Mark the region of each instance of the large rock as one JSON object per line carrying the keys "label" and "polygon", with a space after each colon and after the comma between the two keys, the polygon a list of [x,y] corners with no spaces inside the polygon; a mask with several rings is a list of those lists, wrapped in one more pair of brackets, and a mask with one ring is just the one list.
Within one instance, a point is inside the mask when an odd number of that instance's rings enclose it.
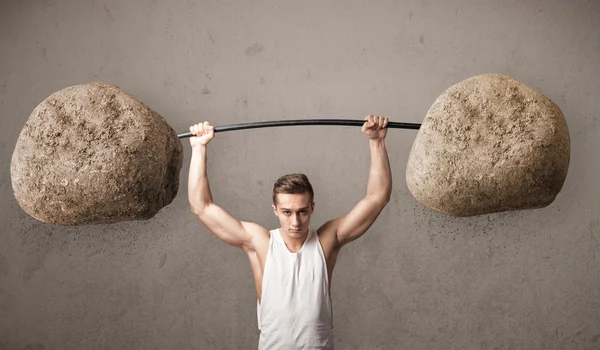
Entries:
{"label": "large rock", "polygon": [[102,83],[90,83],[66,88],[53,94],[36,107],[20,133],[11,161],[11,177],[15,198],[27,213],[40,221],[68,225],[94,224],[151,218],[163,207],[171,202],[177,193],[182,162],[182,146],[175,132],[162,117],[116,86]]}
{"label": "large rock", "polygon": [[570,140],[566,121],[558,106],[539,92],[506,75],[485,73],[455,84],[438,97],[431,107],[418,133],[409,156],[406,174],[408,188],[418,202],[433,210],[454,216],[469,216],[502,211],[539,208],[551,204],[562,187],[568,171],[570,151]]}

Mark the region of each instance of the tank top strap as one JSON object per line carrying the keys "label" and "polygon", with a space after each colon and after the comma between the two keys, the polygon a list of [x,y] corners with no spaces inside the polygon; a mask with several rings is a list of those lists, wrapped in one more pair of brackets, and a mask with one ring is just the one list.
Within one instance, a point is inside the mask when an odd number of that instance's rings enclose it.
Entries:
{"label": "tank top strap", "polygon": [[275,242],[284,243],[280,233],[279,227],[270,231],[270,237],[271,243]]}

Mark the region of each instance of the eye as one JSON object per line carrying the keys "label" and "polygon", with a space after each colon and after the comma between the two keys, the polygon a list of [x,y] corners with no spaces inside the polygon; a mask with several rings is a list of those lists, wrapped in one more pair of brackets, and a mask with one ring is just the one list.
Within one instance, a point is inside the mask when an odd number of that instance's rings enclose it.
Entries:
{"label": "eye", "polygon": [[283,211],[284,215],[290,215],[290,211]]}

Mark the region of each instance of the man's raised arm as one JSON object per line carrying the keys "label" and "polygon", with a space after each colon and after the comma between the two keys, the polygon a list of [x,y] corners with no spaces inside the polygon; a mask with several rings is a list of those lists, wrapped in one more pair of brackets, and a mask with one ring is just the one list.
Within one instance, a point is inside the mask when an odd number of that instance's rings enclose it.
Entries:
{"label": "man's raised arm", "polygon": [[190,131],[196,136],[190,138],[190,143],[192,147],[192,154],[188,180],[188,194],[191,211],[198,217],[209,230],[219,238],[230,245],[242,248],[246,250],[252,249],[252,232],[265,229],[258,225],[237,220],[223,209],[214,203],[210,189],[207,174],[207,144],[214,138],[214,128],[207,122],[191,126]]}
{"label": "man's raised arm", "polygon": [[367,187],[367,192],[365,196],[349,213],[342,217],[327,222],[322,228],[335,233],[336,246],[340,247],[358,238],[364,234],[374,222],[377,218],[390,199],[392,187],[392,179],[390,166],[385,143],[385,139],[387,132],[386,126],[389,118],[371,115],[365,118],[365,123],[362,128],[362,132],[366,134],[369,139],[369,145],[371,162]]}

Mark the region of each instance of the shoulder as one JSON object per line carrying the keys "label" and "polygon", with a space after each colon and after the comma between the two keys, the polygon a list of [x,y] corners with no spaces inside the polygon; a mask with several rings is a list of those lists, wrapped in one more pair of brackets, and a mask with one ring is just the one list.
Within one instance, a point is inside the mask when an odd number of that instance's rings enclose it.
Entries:
{"label": "shoulder", "polygon": [[321,226],[317,230],[317,235],[322,246],[325,251],[331,251],[337,248],[338,244],[337,243],[337,230],[339,219],[334,219],[327,222]]}
{"label": "shoulder", "polygon": [[269,239],[270,241],[271,232],[262,226],[255,223],[249,222],[242,222],[242,224],[249,237],[249,246],[244,250],[255,250],[262,246],[266,244],[268,245]]}
{"label": "shoulder", "polygon": [[337,218],[328,221],[321,226],[317,229],[317,234],[318,234],[320,238],[326,238],[330,236],[335,236],[338,230],[339,224],[341,220],[341,218]]}

